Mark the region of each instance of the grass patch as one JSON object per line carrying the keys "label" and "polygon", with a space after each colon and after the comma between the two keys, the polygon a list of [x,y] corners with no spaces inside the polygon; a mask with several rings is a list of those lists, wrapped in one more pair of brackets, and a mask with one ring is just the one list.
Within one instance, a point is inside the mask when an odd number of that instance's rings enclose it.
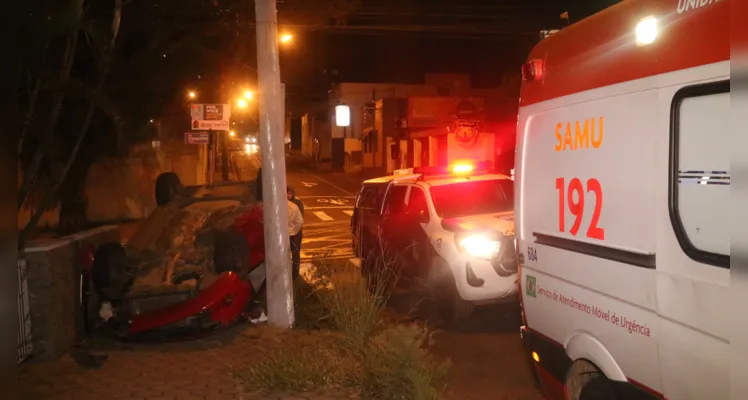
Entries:
{"label": "grass patch", "polygon": [[431,343],[431,333],[426,329],[417,325],[408,326],[394,326],[385,329],[373,337],[365,351],[364,362],[363,388],[364,392],[378,398],[389,400],[402,399],[414,399],[425,400],[438,399],[446,388],[446,380],[450,365],[449,361],[438,362],[425,348]]}
{"label": "grass patch", "polygon": [[304,277],[310,284],[297,283],[296,328],[317,328],[313,330],[289,332],[259,352],[252,365],[246,367],[242,374],[245,386],[265,391],[317,389],[321,387],[338,386],[356,389],[373,398],[388,400],[433,400],[439,398],[445,388],[445,380],[449,367],[449,361],[439,362],[428,350],[432,333],[425,327],[417,325],[395,325],[385,322],[384,311],[396,277],[392,268],[378,268],[376,276],[368,275],[370,279],[364,279],[359,269],[316,261],[312,272]]}
{"label": "grass patch", "polygon": [[273,344],[259,351],[253,363],[240,372],[246,378],[246,382],[252,389],[268,391],[301,391],[333,386],[355,386],[361,378],[360,363],[355,354],[345,345],[346,341],[341,338],[339,334],[328,331],[317,331],[305,338],[294,334],[284,335],[283,340]]}

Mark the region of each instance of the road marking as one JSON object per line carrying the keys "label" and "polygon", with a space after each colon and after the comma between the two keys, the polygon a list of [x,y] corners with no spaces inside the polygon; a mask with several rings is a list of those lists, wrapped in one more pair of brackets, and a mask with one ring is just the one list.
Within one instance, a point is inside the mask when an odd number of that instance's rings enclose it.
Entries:
{"label": "road marking", "polygon": [[351,196],[355,196],[355,194],[343,189],[336,185],[316,175],[312,174],[312,176],[325,183]]}
{"label": "road marking", "polygon": [[329,216],[329,215],[322,211],[316,211],[318,212],[313,212],[313,214],[323,221],[332,221],[333,219],[333,218]]}
{"label": "road marking", "polygon": [[301,185],[305,187],[310,188],[317,185],[317,183],[315,182],[303,182],[302,180]]}
{"label": "road marking", "polygon": [[346,214],[350,216],[354,216],[353,215],[354,212],[351,210],[344,210],[346,211],[342,211]]}

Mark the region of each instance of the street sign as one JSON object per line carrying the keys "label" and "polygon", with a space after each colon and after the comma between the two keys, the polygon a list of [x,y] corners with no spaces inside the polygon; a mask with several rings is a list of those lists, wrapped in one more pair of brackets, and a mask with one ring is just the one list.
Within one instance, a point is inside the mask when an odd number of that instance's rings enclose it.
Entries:
{"label": "street sign", "polygon": [[191,122],[191,130],[229,130],[230,110],[230,104],[191,104],[190,108]]}
{"label": "street sign", "polygon": [[185,132],[185,144],[209,144],[210,138],[210,134],[207,132]]}

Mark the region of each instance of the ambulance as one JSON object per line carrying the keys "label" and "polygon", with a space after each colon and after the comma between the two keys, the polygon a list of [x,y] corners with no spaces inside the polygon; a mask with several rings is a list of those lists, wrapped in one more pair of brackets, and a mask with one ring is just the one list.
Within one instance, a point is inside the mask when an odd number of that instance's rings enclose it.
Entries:
{"label": "ambulance", "polygon": [[729,217],[730,171],[729,141],[730,77],[729,1],[725,0],[627,0],[553,34],[535,46],[522,70],[523,80],[518,123],[515,174],[516,228],[523,324],[520,334],[547,399],[681,399],[714,400],[729,399],[730,253]]}

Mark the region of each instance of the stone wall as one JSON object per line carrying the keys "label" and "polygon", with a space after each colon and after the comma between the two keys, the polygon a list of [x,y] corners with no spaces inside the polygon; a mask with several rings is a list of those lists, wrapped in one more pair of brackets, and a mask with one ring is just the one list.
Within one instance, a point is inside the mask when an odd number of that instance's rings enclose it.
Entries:
{"label": "stone wall", "polygon": [[92,165],[87,176],[85,194],[87,201],[87,218],[89,222],[98,223],[145,218],[156,206],[154,192],[155,181],[159,174],[168,170],[168,165],[163,165],[158,149],[151,148],[150,145],[134,148],[128,156],[123,158],[103,160]]}
{"label": "stone wall", "polygon": [[105,226],[61,238],[32,241],[27,244],[23,252],[26,268],[30,306],[33,355],[30,360],[41,361],[55,360],[68,351],[73,344],[84,336],[83,312],[79,302],[80,296],[80,277],[82,272],[81,251],[91,245],[96,245],[107,242],[120,242],[119,228],[115,226]]}
{"label": "stone wall", "polygon": [[[205,183],[206,167],[206,151],[204,145],[186,145],[178,140],[167,142],[156,142],[158,146],[150,143],[134,147],[126,157],[105,159],[93,164],[90,168],[86,179],[85,194],[87,201],[86,217],[89,223],[108,223],[145,218],[156,208],[155,195],[155,182],[159,174],[169,171],[175,172],[185,185],[199,185]],[[60,207],[56,206],[45,213],[37,226],[48,229],[58,227]],[[22,229],[34,213],[34,209],[25,205],[18,213],[18,229]],[[19,165],[19,186],[23,178]]]}

